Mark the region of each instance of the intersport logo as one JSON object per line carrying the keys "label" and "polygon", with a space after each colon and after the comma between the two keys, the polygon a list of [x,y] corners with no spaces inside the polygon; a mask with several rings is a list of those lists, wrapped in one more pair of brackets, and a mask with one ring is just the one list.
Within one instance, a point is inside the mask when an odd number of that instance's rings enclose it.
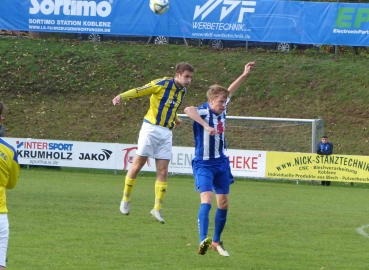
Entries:
{"label": "intersport logo", "polygon": [[250,1],[230,0],[209,0],[202,6],[196,5],[193,20],[194,20],[201,15],[201,20],[203,20],[220,5],[222,4],[222,7],[219,21],[221,21],[234,10],[238,7],[241,7],[235,11],[239,10],[238,23],[242,23],[243,19],[245,13],[254,13],[255,11],[256,1]]}
{"label": "intersport logo", "polygon": [[43,1],[35,0],[29,0],[32,6],[29,10],[29,14],[36,14],[41,13],[45,15],[58,15],[79,16],[94,17],[96,16],[105,17],[109,16],[112,10],[111,4],[107,1],[98,1],[76,0],[41,0]]}

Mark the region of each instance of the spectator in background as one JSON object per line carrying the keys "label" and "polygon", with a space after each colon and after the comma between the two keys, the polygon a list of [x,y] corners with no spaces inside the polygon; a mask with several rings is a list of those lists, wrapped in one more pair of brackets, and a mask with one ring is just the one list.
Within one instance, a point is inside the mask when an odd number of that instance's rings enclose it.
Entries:
{"label": "spectator in background", "polygon": [[[325,136],[322,136],[321,142],[318,144],[317,149],[317,154],[322,155],[329,155],[333,153],[333,145],[332,143],[328,141],[328,136],[324,135]],[[331,181],[321,181],[321,184],[324,186],[329,186],[331,183]]]}
{"label": "spectator in background", "polygon": [[4,105],[0,102],[0,137],[4,137],[5,136],[4,131],[5,129],[3,125],[2,126],[2,121],[3,119],[2,114],[4,109]]}
{"label": "spectator in background", "polygon": [[19,170],[20,168],[17,155],[15,149],[3,140],[0,137],[0,270],[5,269],[6,265],[6,257],[8,245],[9,233],[8,211],[6,203],[6,189],[10,189],[14,188],[18,181]]}

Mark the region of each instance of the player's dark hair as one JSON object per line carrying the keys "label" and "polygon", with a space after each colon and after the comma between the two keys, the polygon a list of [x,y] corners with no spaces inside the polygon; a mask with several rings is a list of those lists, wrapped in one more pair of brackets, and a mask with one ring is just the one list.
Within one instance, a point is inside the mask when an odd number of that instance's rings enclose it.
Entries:
{"label": "player's dark hair", "polygon": [[4,109],[4,105],[0,102],[0,114],[1,116]]}
{"label": "player's dark hair", "polygon": [[322,138],[324,138],[328,139],[328,136],[327,135],[323,135]]}
{"label": "player's dark hair", "polygon": [[185,71],[195,72],[193,71],[195,71],[193,66],[190,64],[186,62],[181,62],[176,65],[176,69],[175,72],[181,74]]}

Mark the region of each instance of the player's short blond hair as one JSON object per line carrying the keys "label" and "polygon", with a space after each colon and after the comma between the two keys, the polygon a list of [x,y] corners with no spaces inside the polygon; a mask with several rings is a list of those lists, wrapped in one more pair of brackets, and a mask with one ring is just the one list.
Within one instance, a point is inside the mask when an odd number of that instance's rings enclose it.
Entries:
{"label": "player's short blond hair", "polygon": [[210,86],[208,91],[207,92],[207,96],[208,100],[213,100],[219,97],[229,98],[230,93],[227,88],[223,87],[219,85],[215,84],[215,85]]}

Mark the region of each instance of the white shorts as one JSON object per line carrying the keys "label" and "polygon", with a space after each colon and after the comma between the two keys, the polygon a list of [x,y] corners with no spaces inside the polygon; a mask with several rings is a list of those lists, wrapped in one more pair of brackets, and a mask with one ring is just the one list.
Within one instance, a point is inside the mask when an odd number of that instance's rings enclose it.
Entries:
{"label": "white shorts", "polygon": [[154,158],[155,159],[161,159],[170,160],[172,153],[172,131],[167,128],[161,126],[155,125],[149,124],[151,123],[144,122],[140,130],[136,154],[141,156]]}
{"label": "white shorts", "polygon": [[6,256],[8,245],[9,231],[9,227],[8,218],[7,214],[0,214],[0,266],[6,267]]}

